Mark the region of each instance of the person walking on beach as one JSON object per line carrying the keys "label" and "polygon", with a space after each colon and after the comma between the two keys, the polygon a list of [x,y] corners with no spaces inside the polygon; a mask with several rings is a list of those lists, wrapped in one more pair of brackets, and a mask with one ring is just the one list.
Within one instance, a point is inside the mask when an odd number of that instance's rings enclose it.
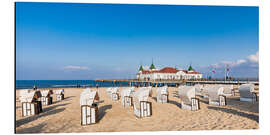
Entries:
{"label": "person walking on beach", "polygon": [[96,86],[97,90],[99,86],[97,83]]}

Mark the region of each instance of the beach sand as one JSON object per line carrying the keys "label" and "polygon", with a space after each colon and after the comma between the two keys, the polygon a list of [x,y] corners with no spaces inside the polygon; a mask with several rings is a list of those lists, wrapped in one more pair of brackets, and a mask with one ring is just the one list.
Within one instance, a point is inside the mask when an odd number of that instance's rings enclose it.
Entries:
{"label": "beach sand", "polygon": [[[34,116],[22,117],[21,112],[21,104],[16,98],[16,133],[57,133],[80,132],[109,132],[132,131],[167,131],[200,130],[219,130],[248,129],[259,129],[259,103],[241,102],[239,100],[239,94],[234,97],[227,98],[228,106],[218,106],[208,105],[208,99],[200,98],[200,105],[201,109],[197,111],[184,110],[180,108],[180,100],[177,96],[177,88],[173,88],[169,87],[169,103],[156,103],[156,88],[153,88],[153,96],[148,98],[152,104],[153,116],[144,118],[137,118],[133,113],[132,107],[128,107],[124,108],[121,104],[120,100],[114,101],[107,97],[106,92],[106,88],[99,88],[98,91],[100,98],[98,117],[98,123],[91,125],[81,126],[80,98],[80,94],[83,88],[65,88],[65,100],[58,102],[55,101],[55,94],[53,94],[53,104],[47,106],[43,106],[43,113]],[[16,93],[17,99],[19,95],[17,89]],[[124,89],[123,86],[120,90]]]}

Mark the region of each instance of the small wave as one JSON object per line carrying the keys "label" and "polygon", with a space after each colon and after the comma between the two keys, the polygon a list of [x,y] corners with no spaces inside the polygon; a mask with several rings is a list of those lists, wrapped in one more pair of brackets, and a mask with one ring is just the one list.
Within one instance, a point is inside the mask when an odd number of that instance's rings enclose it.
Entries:
{"label": "small wave", "polygon": [[52,87],[56,87],[67,86],[78,86],[76,85],[51,85]]}
{"label": "small wave", "polygon": [[[66,85],[51,85],[51,87],[74,87],[79,85],[73,84],[68,84]],[[84,84],[86,85],[80,84],[80,86],[89,86],[89,84]]]}

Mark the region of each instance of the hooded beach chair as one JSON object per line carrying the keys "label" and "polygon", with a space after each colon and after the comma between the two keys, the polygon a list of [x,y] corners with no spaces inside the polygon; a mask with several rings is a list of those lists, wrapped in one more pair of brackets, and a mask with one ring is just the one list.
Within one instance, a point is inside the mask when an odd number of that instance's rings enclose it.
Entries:
{"label": "hooded beach chair", "polygon": [[226,96],[224,94],[224,87],[221,85],[214,85],[209,87],[208,88],[209,104],[212,105],[217,105],[222,106],[226,105]]}
{"label": "hooded beach chair", "polygon": [[195,111],[200,109],[199,103],[199,99],[195,97],[195,87],[193,86],[183,86],[179,87],[178,91],[179,97],[181,100],[181,108],[183,109]]}
{"label": "hooded beach chair", "polygon": [[134,91],[135,87],[132,87],[124,89],[121,91],[121,102],[124,107],[131,106],[133,105],[132,97],[132,93],[134,93]]}
{"label": "hooded beach chair", "polygon": [[111,94],[112,88],[111,87],[106,89],[107,96],[111,98],[112,95]]}
{"label": "hooded beach chair", "polygon": [[64,89],[60,89],[62,90],[56,90],[56,100],[59,101],[63,100],[64,98]]}
{"label": "hooded beach chair", "polygon": [[208,92],[209,89],[215,85],[211,85],[207,84],[203,86],[201,90],[201,92],[200,92],[203,97],[204,98],[208,98],[209,97]]}
{"label": "hooded beach chair", "polygon": [[244,84],[240,85],[238,89],[240,94],[240,101],[254,102],[257,101],[257,96],[254,90],[254,86],[255,88],[254,84],[250,84],[251,83],[247,84]]}
{"label": "hooded beach chair", "polygon": [[201,96],[202,94],[203,85],[197,84],[194,85],[195,89],[195,95]]}
{"label": "hooded beach chair", "polygon": [[40,91],[35,91],[25,90],[21,92],[20,93],[20,100],[22,104],[22,114],[23,118],[25,116],[35,115],[38,114],[42,112],[42,105],[41,101],[37,101],[39,100],[37,99],[41,97],[41,95]]}
{"label": "hooded beach chair", "polygon": [[162,102],[160,103],[168,102],[168,87],[166,86],[158,88],[157,88],[156,92],[157,96],[157,102]]}
{"label": "hooded beach chair", "polygon": [[89,93],[92,92],[91,88],[87,88],[83,89],[83,90],[81,94],[85,93]]}
{"label": "hooded beach chair", "polygon": [[222,85],[222,86],[224,89],[223,95],[228,96],[234,96],[235,95],[234,90],[234,89],[233,85]]}
{"label": "hooded beach chair", "polygon": [[41,91],[41,101],[42,105],[48,105],[52,104],[53,97],[52,99],[51,95],[53,94],[53,91],[51,90],[45,90]]}
{"label": "hooded beach chair", "polygon": [[117,88],[112,88],[111,91],[111,99],[114,101],[119,100],[119,89]]}
{"label": "hooded beach chair", "polygon": [[95,100],[99,100],[99,97],[97,91],[85,91],[81,93],[80,98],[81,114],[81,125],[88,125],[93,124],[97,122],[98,114],[98,106],[96,102],[95,104]]}
{"label": "hooded beach chair", "polygon": [[20,102],[22,98],[23,99],[27,93],[31,92],[31,90],[29,89],[23,89],[19,90],[19,98]]}
{"label": "hooded beach chair", "polygon": [[140,88],[140,89],[134,92],[133,95],[133,107],[134,115],[138,117],[139,118],[148,117],[152,115],[152,106],[151,102],[148,101],[149,93],[150,93],[150,89],[148,89]]}

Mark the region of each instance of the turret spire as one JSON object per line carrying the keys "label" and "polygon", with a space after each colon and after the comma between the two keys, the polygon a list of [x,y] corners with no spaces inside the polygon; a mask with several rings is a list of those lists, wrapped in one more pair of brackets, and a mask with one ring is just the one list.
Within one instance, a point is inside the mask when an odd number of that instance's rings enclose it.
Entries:
{"label": "turret spire", "polygon": [[153,63],[153,57],[152,59],[152,63],[150,67],[150,70],[156,69]]}
{"label": "turret spire", "polygon": [[194,71],[194,70],[191,65],[191,63],[189,67],[188,66],[188,71]]}

